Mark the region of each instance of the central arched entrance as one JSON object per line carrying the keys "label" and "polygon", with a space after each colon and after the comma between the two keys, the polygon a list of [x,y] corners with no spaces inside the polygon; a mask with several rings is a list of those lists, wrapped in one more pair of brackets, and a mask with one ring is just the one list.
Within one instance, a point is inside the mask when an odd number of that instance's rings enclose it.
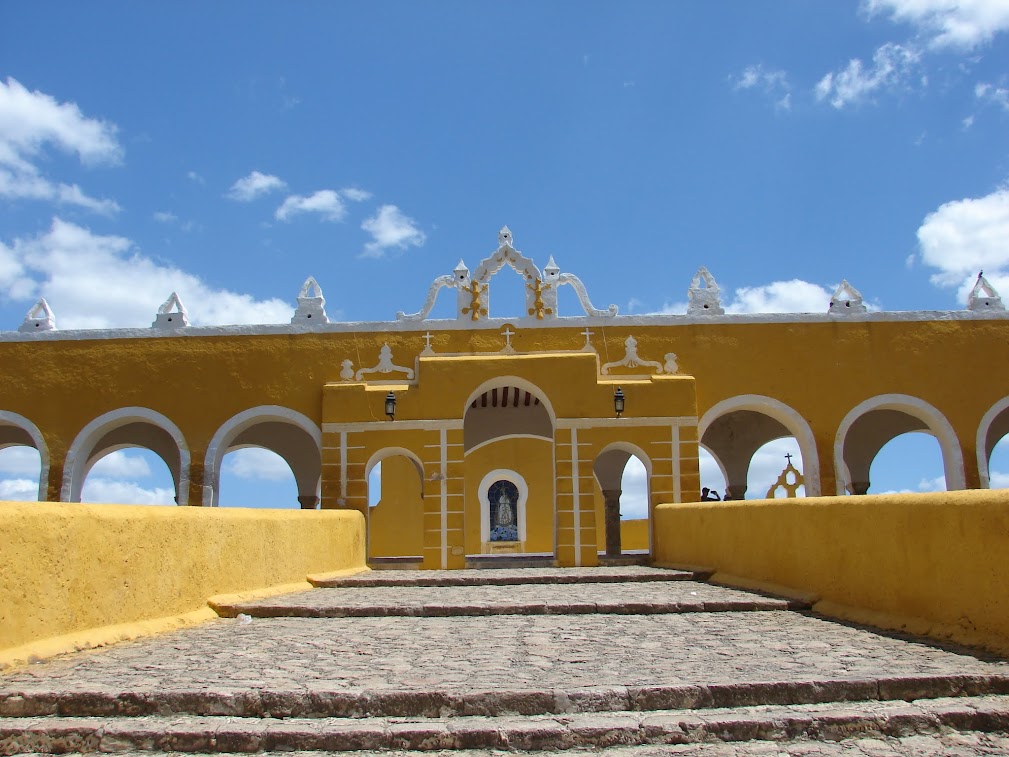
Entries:
{"label": "central arched entrance", "polygon": [[544,394],[529,382],[517,377],[503,377],[481,385],[468,397],[463,426],[463,439],[465,466],[465,523],[467,555],[508,554],[528,554],[553,555],[555,550],[554,414]]}

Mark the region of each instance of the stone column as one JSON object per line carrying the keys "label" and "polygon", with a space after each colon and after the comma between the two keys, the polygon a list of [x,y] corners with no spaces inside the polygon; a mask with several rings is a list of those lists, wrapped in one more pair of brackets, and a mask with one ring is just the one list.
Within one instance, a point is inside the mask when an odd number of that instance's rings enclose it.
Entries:
{"label": "stone column", "polygon": [[851,493],[855,495],[863,495],[867,494],[870,486],[870,481],[853,481],[851,484]]}
{"label": "stone column", "polygon": [[727,484],[727,492],[732,500],[744,500],[747,488],[746,483],[740,484]]}
{"label": "stone column", "polygon": [[300,504],[301,509],[308,509],[312,510],[316,509],[320,501],[318,496],[314,495],[299,495],[297,498]]}
{"label": "stone column", "polygon": [[620,502],[621,490],[603,490],[604,504],[605,544],[605,552],[608,557],[620,556],[622,552],[620,522]]}

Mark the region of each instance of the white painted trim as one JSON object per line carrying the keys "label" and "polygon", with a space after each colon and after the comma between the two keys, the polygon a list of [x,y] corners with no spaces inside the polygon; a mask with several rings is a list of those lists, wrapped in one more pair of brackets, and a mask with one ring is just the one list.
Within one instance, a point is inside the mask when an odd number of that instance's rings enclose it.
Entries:
{"label": "white painted trim", "polygon": [[[90,468],[89,459],[96,443],[108,432],[133,422],[146,422],[168,433],[176,444],[180,455],[180,467],[177,494],[178,505],[183,506],[188,504],[190,477],[190,451],[181,430],[164,415],[148,408],[134,406],[122,408],[103,414],[86,425],[74,439],[65,457],[61,495],[61,502],[80,502],[83,483]],[[164,462],[171,468],[169,460]]]}
{"label": "white painted trim", "polygon": [[408,420],[404,421],[383,419],[371,421],[342,423],[328,422],[322,424],[322,432],[327,434],[334,433],[356,433],[364,431],[388,430],[397,432],[418,430],[427,431],[455,430],[463,427],[463,419],[427,420]]}
{"label": "white painted trim", "polygon": [[[859,417],[873,410],[884,409],[901,411],[925,423],[930,433],[938,439],[943,459],[947,491],[966,489],[962,449],[952,425],[938,409],[921,399],[908,395],[892,393],[875,396],[860,403],[844,417],[835,435],[834,448],[834,461],[837,478],[836,494],[842,496],[847,493],[844,487],[845,481],[851,476],[843,459],[844,442],[851,426]],[[807,494],[809,486],[807,477]]]}
{"label": "white painted trim", "polygon": [[692,416],[670,417],[625,417],[618,418],[613,417],[591,418],[559,418],[556,422],[556,428],[560,429],[612,427],[643,427],[670,426],[689,427],[696,426],[698,422],[697,418]]}
{"label": "white painted trim", "polygon": [[0,425],[7,425],[16,427],[26,432],[32,439],[40,457],[40,469],[38,501],[42,502],[47,501],[50,460],[48,448],[39,428],[29,420],[20,414],[10,411],[0,411]]}
{"label": "white painted trim", "polygon": [[447,569],[449,552],[448,539],[448,513],[447,468],[448,464],[447,455],[447,429],[441,429],[439,439],[441,447],[440,456],[440,511],[441,533],[441,569]]}
{"label": "white painted trim", "polygon": [[417,469],[423,487],[425,474],[424,475],[423,464],[418,456],[412,451],[406,448],[400,447],[384,447],[373,454],[366,464],[365,475],[365,480],[367,480],[374,466],[385,459],[395,456],[403,456],[409,458],[414,464]]}
{"label": "white painted trim", "polygon": [[478,495],[480,503],[480,517],[481,543],[489,542],[490,529],[489,520],[490,503],[487,494],[487,490],[496,480],[507,480],[514,484],[518,490],[519,496],[516,505],[516,518],[518,529],[519,541],[524,543],[527,539],[526,520],[526,507],[529,495],[528,486],[524,478],[514,470],[508,469],[496,469],[487,473],[481,480],[478,491]]}
{"label": "white painted trim", "polygon": [[[681,466],[680,462],[682,453],[681,448],[680,431],[678,427],[673,426],[672,431],[672,463],[674,487],[674,503],[682,503]],[[651,501],[649,497],[649,516],[651,513]],[[653,545],[650,538],[650,552]],[[651,534],[651,527],[649,531]]]}
{"label": "white painted trim", "polygon": [[[125,339],[191,339],[205,337],[256,335],[286,335],[328,333],[352,333],[499,330],[506,325],[515,325],[515,317],[493,317],[477,321],[449,319],[414,321],[381,321],[361,322],[236,325],[214,326],[189,326],[184,329],[172,330],[140,328],[88,329],[20,332],[16,331],[0,331],[0,342],[65,341]],[[542,328],[607,326],[618,328],[645,326],[663,326],[717,324],[818,323],[831,323],[840,325],[870,322],[897,322],[1009,320],[1009,311],[975,311],[959,310],[900,311],[855,313],[844,318],[842,323],[826,313],[729,314],[721,315],[639,315],[595,316],[564,316],[537,323],[531,328]]]}
{"label": "white painted trim", "polygon": [[[646,469],[646,501],[647,511],[649,552],[653,552],[652,535],[652,519],[653,509],[651,501],[652,494],[658,493],[652,490],[653,460],[639,447],[629,442],[621,441],[606,445],[596,456],[597,461],[603,455],[611,451],[623,451],[639,459]],[[679,488],[678,457],[674,463],[674,478],[676,490]],[[678,429],[674,426],[672,431],[675,440],[678,436]],[[594,478],[598,485],[598,478]],[[622,488],[622,475],[621,477],[621,490]],[[680,501],[674,497],[674,501]]]}
{"label": "white painted trim", "polygon": [[[703,440],[704,433],[717,418],[738,410],[748,410],[762,413],[780,422],[795,437],[802,455],[804,476],[807,496],[821,496],[821,479],[815,438],[809,424],[801,414],[786,404],[776,399],[761,395],[749,394],[732,397],[717,403],[704,413],[698,424],[698,441]],[[845,318],[846,322],[853,319]]]}
{"label": "white painted trim", "polygon": [[981,488],[990,488],[990,460],[985,448],[986,440],[990,427],[996,417],[1009,408],[1009,397],[1005,397],[994,404],[984,415],[979,425],[976,438],[976,454]]}
{"label": "white painted trim", "polygon": [[581,508],[579,481],[580,477],[578,473],[579,467],[577,428],[571,428],[571,454],[572,476],[572,487],[574,542],[575,556],[575,567],[581,567],[581,520],[580,516]]}
{"label": "white painted trim", "polygon": [[486,440],[464,452],[464,458],[477,450],[488,445],[505,440],[514,439],[532,439],[549,443],[553,443],[553,438],[534,434],[510,434],[496,437]]}
{"label": "white painted trim", "polygon": [[244,430],[260,423],[273,421],[289,423],[303,430],[310,435],[318,447],[321,460],[322,448],[322,434],[319,428],[310,418],[299,412],[278,405],[263,405],[240,412],[224,423],[216,432],[207,448],[204,467],[203,507],[215,507],[219,505],[220,469],[224,456],[229,450],[231,441]]}
{"label": "white painted trim", "polygon": [[538,386],[527,380],[516,376],[500,376],[486,381],[477,387],[469,396],[463,406],[463,418],[467,414],[472,403],[486,392],[496,388],[509,387],[515,387],[523,391],[528,392],[539,400],[542,406],[546,409],[552,428],[557,428],[557,417],[547,396]]}
{"label": "white painted trim", "polygon": [[[727,472],[723,463],[708,447],[702,444],[698,443],[699,449],[703,449],[715,462],[718,467],[723,479],[724,486],[728,487],[728,477]],[[698,469],[700,475],[700,455],[698,455]]]}

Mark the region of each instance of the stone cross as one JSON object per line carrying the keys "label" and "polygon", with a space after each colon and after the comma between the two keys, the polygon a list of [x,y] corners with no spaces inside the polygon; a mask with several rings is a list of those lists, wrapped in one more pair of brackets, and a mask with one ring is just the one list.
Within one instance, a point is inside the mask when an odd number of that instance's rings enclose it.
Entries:
{"label": "stone cross", "polygon": [[501,333],[506,337],[506,345],[505,349],[512,349],[511,341],[511,337],[516,333],[510,330],[510,326],[506,326],[505,330]]}

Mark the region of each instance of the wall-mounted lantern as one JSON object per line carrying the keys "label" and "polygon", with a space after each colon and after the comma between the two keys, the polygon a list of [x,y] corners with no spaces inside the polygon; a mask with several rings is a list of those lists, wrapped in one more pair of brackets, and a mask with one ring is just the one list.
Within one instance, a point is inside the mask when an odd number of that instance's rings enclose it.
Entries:
{"label": "wall-mounted lantern", "polygon": [[614,410],[617,418],[620,418],[625,408],[625,396],[621,389],[618,385],[613,397]]}
{"label": "wall-mounted lantern", "polygon": [[396,398],[394,393],[391,391],[386,395],[385,402],[385,412],[389,419],[390,420],[394,420],[396,411]]}

